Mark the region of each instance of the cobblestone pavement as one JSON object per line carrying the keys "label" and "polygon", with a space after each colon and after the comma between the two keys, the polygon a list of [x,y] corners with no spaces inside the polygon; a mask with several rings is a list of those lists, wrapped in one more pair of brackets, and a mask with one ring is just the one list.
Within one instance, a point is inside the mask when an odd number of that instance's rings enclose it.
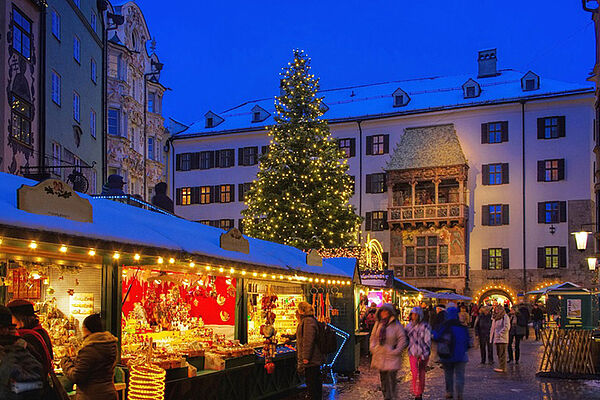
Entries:
{"label": "cobblestone pavement", "polygon": [[[574,380],[564,380],[540,378],[535,376],[541,355],[542,348],[539,342],[529,341],[522,341],[520,365],[508,364],[508,372],[504,374],[495,373],[491,365],[480,365],[479,348],[470,349],[469,356],[470,360],[466,370],[464,400],[600,400],[600,381]],[[334,385],[325,385],[324,400],[378,400],[383,398],[379,389],[379,377],[377,372],[370,369],[367,359],[363,359],[360,368],[361,373],[352,381],[339,381]],[[445,391],[443,371],[438,364],[432,363],[433,368],[427,373],[424,400],[444,399]],[[399,373],[399,390],[398,400],[413,399],[410,393],[410,382],[411,378],[407,360],[405,360],[404,367]],[[297,400],[304,399],[304,394],[297,394],[285,400]]]}

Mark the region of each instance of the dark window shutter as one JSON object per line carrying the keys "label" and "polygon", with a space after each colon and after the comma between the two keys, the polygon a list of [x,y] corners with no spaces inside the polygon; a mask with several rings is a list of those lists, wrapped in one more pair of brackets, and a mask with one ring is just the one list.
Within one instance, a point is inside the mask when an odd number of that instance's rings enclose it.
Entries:
{"label": "dark window shutter", "polygon": [[238,148],[238,164],[239,166],[243,166],[244,165],[243,158],[243,148]]}
{"label": "dark window shutter", "polygon": [[389,152],[389,135],[383,135],[384,143],[384,154],[388,154]]}
{"label": "dark window shutter", "polygon": [[265,146],[261,146],[261,154],[263,154],[263,155],[267,153],[268,151],[268,145],[263,145]]}
{"label": "dark window shutter", "polygon": [[199,169],[200,167],[200,153],[198,152],[193,152],[195,153],[191,153],[190,159],[191,157],[190,165],[190,169],[192,170]]}
{"label": "dark window shutter", "polygon": [[181,169],[181,154],[177,154],[176,157],[176,171],[180,171]]}
{"label": "dark window shutter", "polygon": [[559,159],[558,162],[558,179],[560,180],[564,180],[565,178],[565,159]]}
{"label": "dark window shutter", "polygon": [[215,167],[220,168],[224,167],[225,166],[223,162],[222,162],[223,160],[221,156],[222,152],[224,152],[227,150],[216,150],[215,152],[214,150]]}
{"label": "dark window shutter", "polygon": [[488,249],[482,249],[482,269],[486,270],[489,269],[489,253]]}
{"label": "dark window shutter", "polygon": [[372,155],[373,141],[373,137],[371,136],[367,136],[366,139],[366,155]]}
{"label": "dark window shutter", "polygon": [[505,121],[501,122],[501,141],[504,142],[508,142],[508,121]]}
{"label": "dark window shutter", "polygon": [[235,166],[235,149],[230,149],[226,150],[229,152],[229,159],[232,167]]}
{"label": "dark window shutter", "polygon": [[209,154],[209,168],[214,168],[215,166],[215,151],[210,151]]}
{"label": "dark window shutter", "polygon": [[200,187],[192,187],[191,192],[191,204],[199,204],[200,202]]}
{"label": "dark window shutter", "polygon": [[350,157],[354,157],[356,154],[356,140],[355,138],[351,138],[350,141]]}
{"label": "dark window shutter", "polygon": [[181,205],[181,197],[182,199],[181,192],[181,188],[177,188],[176,191],[176,205]]}
{"label": "dark window shutter", "polygon": [[217,186],[214,186],[211,192],[213,193],[213,202],[215,203],[219,203],[220,201],[220,185],[215,185]]}
{"label": "dark window shutter", "polygon": [[371,174],[367,174],[366,177],[366,187],[365,192],[368,193],[372,193],[372,176]]}
{"label": "dark window shutter", "polygon": [[510,260],[509,255],[509,249],[507,248],[503,248],[501,254],[502,252],[502,269],[509,269],[509,264]]}
{"label": "dark window shutter", "polygon": [[230,190],[230,200],[231,202],[235,201],[235,186],[234,184],[230,184],[229,186]]}
{"label": "dark window shutter", "polygon": [[509,164],[507,163],[503,163],[502,166],[502,184],[508,184],[509,182]]}
{"label": "dark window shutter", "polygon": [[254,156],[254,164],[251,165],[259,164],[258,163],[258,157],[259,155],[258,150],[259,150],[258,146],[253,146],[252,149]]}
{"label": "dark window shutter", "polygon": [[543,247],[538,247],[537,250],[537,268],[545,268],[546,264],[545,255],[545,248]]}
{"label": "dark window shutter", "polygon": [[385,230],[389,229],[388,222],[387,223],[388,215],[387,211],[383,211],[383,229]]}
{"label": "dark window shutter", "polygon": [[545,137],[545,133],[544,129],[545,125],[545,118],[538,118],[537,121],[537,138],[540,139],[544,139]]}
{"label": "dark window shutter", "polygon": [[559,249],[559,268],[567,268],[567,248],[564,246],[560,246]]}
{"label": "dark window shutter", "polygon": [[489,165],[482,165],[482,184],[485,185],[489,185]]}
{"label": "dark window shutter", "polygon": [[557,116],[558,124],[558,137],[565,137],[566,133],[565,118],[565,116],[559,116],[558,118]]}
{"label": "dark window shutter", "polygon": [[381,174],[383,175],[383,192],[387,192],[387,174],[385,173]]}
{"label": "dark window shutter", "polygon": [[371,212],[367,212],[365,216],[365,231],[370,231],[372,226],[372,214]]}
{"label": "dark window shutter", "polygon": [[489,206],[487,205],[483,205],[482,208],[482,219],[481,224],[485,226],[489,225]]}
{"label": "dark window shutter", "polygon": [[505,204],[501,206],[502,208],[502,225],[509,225],[509,205],[507,204]]}
{"label": "dark window shutter", "polygon": [[559,222],[566,222],[567,220],[567,205],[566,201],[560,201],[559,204]]}
{"label": "dark window shutter", "polygon": [[545,212],[545,202],[539,202],[538,205],[538,223],[546,223]]}
{"label": "dark window shutter", "polygon": [[244,194],[243,187],[244,189],[244,184],[238,184],[238,201],[243,202],[244,200]]}
{"label": "dark window shutter", "polygon": [[481,124],[481,142],[482,144],[486,144],[489,143],[488,124],[489,123],[485,123]]}
{"label": "dark window shutter", "polygon": [[537,180],[538,182],[542,182],[545,181],[545,162],[544,160],[541,160],[537,161]]}

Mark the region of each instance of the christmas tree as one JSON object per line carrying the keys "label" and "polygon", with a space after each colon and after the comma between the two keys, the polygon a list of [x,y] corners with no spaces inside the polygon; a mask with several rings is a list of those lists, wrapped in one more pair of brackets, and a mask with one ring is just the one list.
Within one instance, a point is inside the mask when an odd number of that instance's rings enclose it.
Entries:
{"label": "christmas tree", "polygon": [[322,98],[318,97],[319,81],[310,71],[310,60],[302,50],[294,50],[294,59],[281,74],[281,94],[275,100],[276,113],[275,118],[276,124],[270,127],[269,134],[271,138],[268,152],[261,157],[258,176],[245,196],[247,209],[242,212],[244,216],[244,230],[249,236],[291,245],[302,249],[344,247],[356,244],[361,219],[348,202],[353,192],[353,180],[347,173],[348,166],[343,153],[331,136],[327,122],[320,118],[323,114]]}

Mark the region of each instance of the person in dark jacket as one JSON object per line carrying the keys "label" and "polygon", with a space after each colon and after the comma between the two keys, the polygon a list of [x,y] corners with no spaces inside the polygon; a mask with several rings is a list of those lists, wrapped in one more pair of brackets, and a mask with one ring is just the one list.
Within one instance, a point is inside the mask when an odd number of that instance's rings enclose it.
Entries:
{"label": "person in dark jacket", "polygon": [[155,194],[152,198],[152,204],[166,211],[173,213],[174,211],[174,207],[172,199],[168,197],[166,193],[167,191],[167,184],[164,182],[160,182],[155,185]]}
{"label": "person in dark jacket", "polygon": [[122,176],[115,174],[108,176],[107,182],[103,185],[101,195],[105,196],[120,195],[124,195],[123,187],[125,183]]}
{"label": "person in dark jacket", "polygon": [[38,358],[44,369],[46,375],[52,367],[53,353],[52,345],[49,335],[45,329],[40,325],[39,320],[35,313],[33,303],[26,300],[17,299],[10,302],[7,305],[12,315],[12,321],[16,326],[18,335],[31,345],[36,351]]}
{"label": "person in dark jacket", "polygon": [[[520,342],[525,335],[526,327],[526,322],[525,317],[515,305],[511,310],[509,314],[510,322],[509,338],[508,349],[508,363],[510,363],[514,360],[517,365],[519,363],[520,355]],[[514,353],[513,350],[513,342],[514,344]]]}
{"label": "person in dark jacket", "polygon": [[439,329],[446,319],[446,315],[445,306],[441,304],[437,304],[435,309],[435,313],[432,317],[431,322],[431,327],[434,331],[435,330]]}
{"label": "person in dark jacket", "polygon": [[525,332],[524,339],[527,340],[529,339],[529,323],[531,319],[531,315],[528,307],[525,303],[521,303],[518,308],[519,313],[520,312],[522,320],[525,324]]}
{"label": "person in dark jacket", "polygon": [[84,338],[82,345],[76,357],[67,356],[61,362],[61,366],[66,377],[73,383],[77,385],[76,400],[118,400],[118,396],[113,382],[117,356],[118,339],[109,332],[105,331],[99,314],[92,314],[84,319],[82,326],[82,331]]}
{"label": "person in dark jacket", "polygon": [[479,340],[481,359],[481,364],[486,364],[486,354],[487,356],[487,361],[491,364],[493,364],[493,347],[489,340],[492,322],[491,313],[489,307],[482,307],[479,312],[474,324],[474,331]]}
{"label": "person in dark jacket", "polygon": [[456,400],[463,400],[465,368],[468,361],[468,357],[467,352],[470,346],[470,335],[467,327],[461,324],[458,318],[459,309],[454,306],[446,309],[446,321],[436,330],[433,333],[434,340],[439,343],[450,338],[449,346],[450,348],[450,353],[448,357],[441,357],[441,361],[445,372],[446,398],[451,400],[456,393]]}
{"label": "person in dark jacket", "polygon": [[544,319],[544,315],[543,311],[537,302],[533,305],[532,314],[532,321],[536,339],[534,340],[539,341],[541,338],[541,331],[543,324]]}
{"label": "person in dark jacket", "polygon": [[306,302],[299,302],[297,311],[298,323],[296,336],[297,338],[297,348],[298,370],[299,374],[304,374],[308,393],[308,397],[312,400],[322,400],[322,388],[321,365],[325,362],[325,357],[321,352],[317,343],[318,335],[318,326],[316,318],[314,316],[314,310],[310,304]]}

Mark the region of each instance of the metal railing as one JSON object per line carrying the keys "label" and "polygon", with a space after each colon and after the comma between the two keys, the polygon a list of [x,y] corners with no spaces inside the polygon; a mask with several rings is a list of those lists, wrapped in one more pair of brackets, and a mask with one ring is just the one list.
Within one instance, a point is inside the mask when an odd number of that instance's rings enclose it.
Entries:
{"label": "metal railing", "polygon": [[127,194],[123,195],[92,195],[93,198],[106,199],[122,203],[144,209],[157,212],[163,214],[168,215],[177,216],[163,209],[145,201],[133,195]]}

